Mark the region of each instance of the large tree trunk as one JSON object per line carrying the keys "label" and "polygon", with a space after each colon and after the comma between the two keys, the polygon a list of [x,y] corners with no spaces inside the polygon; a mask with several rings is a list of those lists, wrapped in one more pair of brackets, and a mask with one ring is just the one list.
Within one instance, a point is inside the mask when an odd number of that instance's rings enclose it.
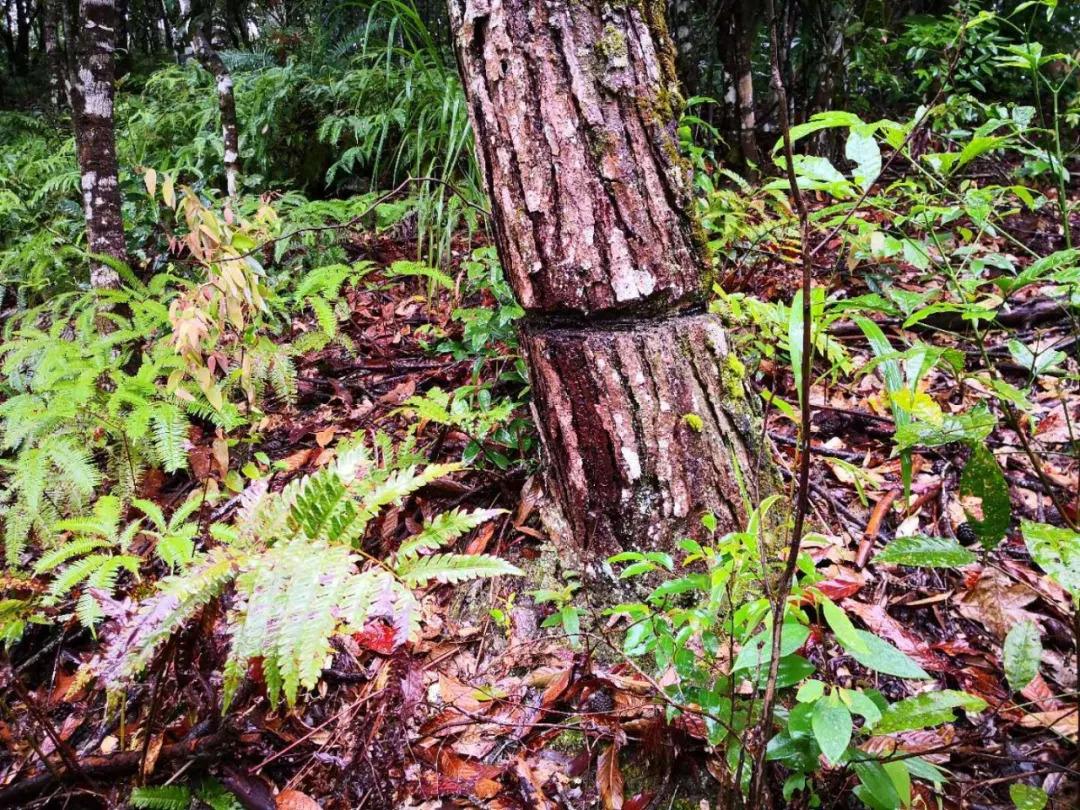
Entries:
{"label": "large tree trunk", "polygon": [[519,300],[528,313],[522,334],[545,452],[548,491],[560,508],[563,539],[594,555],[635,548],[671,548],[679,537],[696,533],[702,513],[713,512],[728,529],[741,525],[746,513],[738,480],[752,481],[760,450],[752,446],[741,383],[718,320],[704,312],[712,272],[695,218],[689,177],[673,131],[681,100],[674,70],[674,52],[664,29],[662,0],[616,4],[597,0],[449,0],[457,50],[492,208],[500,259]]}
{"label": "large tree trunk", "polygon": [[[75,72],[71,89],[76,141],[89,249],[92,253],[126,261],[127,257],[123,226],[113,117],[116,15],[113,0],[80,0],[80,29]],[[119,286],[119,276],[113,268],[100,260],[91,263],[91,285],[98,288],[113,288]]]}
{"label": "large tree trunk", "polygon": [[226,66],[212,44],[210,33],[212,14],[191,0],[180,0],[181,28],[186,31],[194,55],[202,67],[214,76],[218,100],[223,142],[227,190],[229,197],[236,197],[239,177],[239,153],[237,120],[232,78]]}

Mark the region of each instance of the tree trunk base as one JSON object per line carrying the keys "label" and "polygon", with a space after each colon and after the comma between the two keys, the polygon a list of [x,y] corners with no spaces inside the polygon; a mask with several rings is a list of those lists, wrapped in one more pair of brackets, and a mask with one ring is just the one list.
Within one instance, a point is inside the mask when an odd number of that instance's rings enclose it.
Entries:
{"label": "tree trunk base", "polygon": [[715,316],[701,314],[630,323],[599,321],[589,325],[560,326],[534,322],[522,330],[522,341],[531,369],[534,397],[546,464],[547,491],[562,508],[561,516],[550,515],[546,522],[562,536],[553,538],[560,547],[569,542],[594,559],[627,550],[673,550],[679,538],[702,535],[700,518],[707,513],[715,514],[720,532],[743,528],[747,516],[746,505],[760,502],[756,483],[773,471],[745,391],[742,365],[730,354],[723,328]]}

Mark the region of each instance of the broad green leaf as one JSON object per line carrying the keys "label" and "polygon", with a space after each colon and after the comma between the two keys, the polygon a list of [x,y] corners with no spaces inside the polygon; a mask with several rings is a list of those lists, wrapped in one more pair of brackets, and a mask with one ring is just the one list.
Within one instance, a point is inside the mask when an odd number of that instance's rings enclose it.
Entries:
{"label": "broad green leaf", "polygon": [[876,734],[883,734],[922,729],[954,721],[953,710],[957,708],[972,712],[982,711],[987,705],[985,701],[962,691],[952,690],[942,690],[933,692],[928,692],[891,704],[884,712],[881,720],[874,729]]}
{"label": "broad green leaf", "polygon": [[849,654],[860,664],[879,673],[907,679],[926,679],[930,677],[916,662],[889,642],[869,632],[858,630],[857,632],[868,648],[868,652],[863,653],[848,649]]}
{"label": "broad green leaf", "polygon": [[839,641],[847,650],[855,652],[868,653],[869,649],[845,612],[830,599],[820,594],[818,600],[821,605],[823,614],[827,622]]}
{"label": "broad green leaf", "polygon": [[842,701],[847,707],[851,713],[862,716],[865,720],[864,730],[873,727],[881,718],[881,711],[877,704],[861,691],[839,688],[838,693]]}
{"label": "broad green leaf", "polygon": [[990,549],[995,548],[1007,532],[1011,519],[1011,507],[1008,484],[993,453],[984,444],[977,444],[972,447],[971,455],[960,476],[959,491],[970,524],[984,547]]}
{"label": "broad green leaf", "polygon": [[870,804],[877,810],[898,810],[901,804],[900,798],[892,779],[881,763],[874,761],[855,762],[853,768],[861,783],[869,793],[869,797],[864,794],[860,798],[870,798]]}
{"label": "broad green leaf", "polygon": [[853,728],[851,714],[835,694],[819,700],[815,705],[811,721],[814,736],[822,752],[831,764],[836,764],[843,756],[851,740]]}
{"label": "broad green leaf", "polygon": [[1009,685],[1013,691],[1020,691],[1030,683],[1038,674],[1043,651],[1039,630],[1032,620],[1024,620],[1013,626],[1006,637],[1003,650],[1004,668]]}
{"label": "broad green leaf", "polygon": [[941,424],[922,422],[901,425],[898,421],[894,439],[898,450],[902,451],[917,447],[936,447],[958,442],[976,444],[983,441],[992,431],[997,423],[995,416],[984,408],[977,407],[970,412],[958,414],[944,415]]}
{"label": "broad green leaf", "polygon": [[1010,797],[1017,810],[1043,810],[1048,802],[1048,795],[1040,788],[1020,783],[1010,784],[1009,793]]}
{"label": "broad green leaf", "polygon": [[881,153],[876,141],[872,135],[862,133],[857,129],[851,129],[845,144],[845,157],[856,164],[853,176],[854,180],[864,191],[872,185],[880,174],[882,167]]}
{"label": "broad green leaf", "polygon": [[973,563],[978,558],[973,552],[963,547],[955,539],[940,537],[918,536],[898,538],[887,545],[872,561],[876,564],[887,564],[917,567],[940,568],[955,568]]}
{"label": "broad green leaf", "polygon": [[1029,521],[1022,521],[1022,531],[1025,542],[1033,560],[1055,581],[1073,595],[1074,599],[1080,600],[1080,535],[1072,530]]}
{"label": "broad green leaf", "polygon": [[[742,648],[737,656],[732,669],[736,671],[746,669],[756,669],[768,664],[771,660],[771,653],[772,633],[771,629],[766,629],[752,637]],[[784,657],[790,655],[805,644],[810,632],[808,627],[794,622],[788,622],[781,627],[780,656]]]}

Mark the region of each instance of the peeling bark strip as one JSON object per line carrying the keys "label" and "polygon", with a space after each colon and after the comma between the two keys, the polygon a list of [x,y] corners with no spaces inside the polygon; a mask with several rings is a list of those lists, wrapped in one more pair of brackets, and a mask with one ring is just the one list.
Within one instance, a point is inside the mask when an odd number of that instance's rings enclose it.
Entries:
{"label": "peeling bark strip", "polygon": [[227,192],[230,197],[235,197],[238,190],[239,166],[238,128],[232,77],[225,64],[211,43],[210,30],[211,14],[209,10],[196,5],[192,0],[180,0],[181,26],[186,32],[194,54],[200,65],[214,77],[218,100],[223,142]]}
{"label": "peeling bark strip", "polygon": [[525,310],[576,315],[612,314],[622,311],[661,313],[703,300],[708,268],[694,222],[689,178],[679,157],[674,125],[679,99],[672,46],[662,31],[662,0],[629,0],[603,3],[596,0],[449,0],[460,61],[497,230],[501,261]]}
{"label": "peeling bark strip", "polygon": [[749,409],[717,318],[700,314],[709,282],[709,261],[694,218],[689,180],[673,134],[679,102],[671,43],[665,33],[660,0],[450,0],[451,16],[479,154],[491,200],[500,259],[517,296],[530,315],[522,332],[546,462],[547,488],[562,513],[549,521],[555,540],[588,552],[587,558],[633,548],[673,549],[678,538],[699,533],[699,516],[712,511],[725,531],[742,527],[746,516],[740,480],[756,495],[753,478],[762,461],[750,444]]}
{"label": "peeling bark strip", "polygon": [[746,516],[738,478],[752,479],[758,452],[749,445],[749,424],[741,397],[741,376],[730,359],[724,333],[714,316],[680,316],[629,327],[606,329],[525,328],[523,338],[535,385],[534,395],[551,472],[549,479],[575,537],[584,538],[590,550],[610,554],[626,548],[670,548],[672,540],[697,533],[699,517],[705,510],[714,513],[722,526],[742,526]]}
{"label": "peeling bark strip", "polygon": [[[81,31],[78,40],[78,53],[71,91],[75,125],[77,157],[81,174],[81,186],[89,249],[91,253],[108,256],[120,261],[127,260],[122,218],[113,116],[116,15],[112,0],[80,0]],[[114,288],[120,285],[120,277],[113,268],[103,262],[92,262],[91,267],[91,286],[98,288]]]}

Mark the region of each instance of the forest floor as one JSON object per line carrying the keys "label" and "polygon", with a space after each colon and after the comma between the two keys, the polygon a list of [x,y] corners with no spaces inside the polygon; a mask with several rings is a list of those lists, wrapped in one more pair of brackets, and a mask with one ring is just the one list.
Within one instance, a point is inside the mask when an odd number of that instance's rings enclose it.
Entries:
{"label": "forest floor", "polygon": [[[210,766],[246,808],[475,807],[499,808],[696,807],[719,791],[709,772],[720,772],[699,720],[688,715],[669,723],[655,692],[659,683],[618,652],[617,628],[594,615],[578,648],[560,631],[538,629],[552,608],[534,603],[528,592],[560,583],[537,513],[538,459],[516,458],[507,472],[484,464],[436,483],[377,520],[373,553],[388,553],[428,515],[457,506],[507,510],[462,543],[464,551],[496,553],[530,573],[526,581],[505,577],[457,588],[435,587],[425,597],[422,641],[407,651],[391,652],[392,636],[373,630],[343,640],[315,695],[292,711],[271,710],[255,688],[221,726],[206,720],[214,712],[209,679],[224,655],[224,639],[209,616],[200,635],[183,637],[166,669],[151,682],[150,706],[131,706],[122,728],[103,719],[99,696],[74,682],[78,665],[95,649],[88,633],[63,635],[13,664],[28,691],[19,698],[51,732],[40,736],[40,754],[68,748],[79,776],[56,784],[6,719],[0,721],[0,738],[12,753],[0,771],[0,804],[31,807],[121,806],[137,777]],[[814,386],[811,555],[823,580],[817,587],[875,634],[890,641],[932,675],[939,688],[964,689],[992,707],[977,718],[902,735],[902,750],[938,764],[952,775],[942,795],[914,786],[927,807],[1009,807],[1007,787],[1016,780],[1041,785],[1059,801],[1076,796],[1077,658],[1070,597],[1032,564],[1022,541],[1013,535],[975,563],[954,571],[872,564],[873,555],[890,539],[921,534],[952,537],[965,519],[957,491],[962,452],[950,445],[915,453],[911,498],[905,505],[892,438],[896,428],[877,375],[839,374]],[[259,448],[279,465],[273,488],[329,462],[334,439],[361,430],[404,438],[415,427],[401,403],[436,386],[448,391],[482,378],[505,394],[504,359],[480,364],[431,351],[430,327],[455,335],[451,295],[429,292],[422,278],[381,284],[377,275],[346,294],[352,317],[342,327],[358,348],[354,357],[336,345],[301,358],[297,405],[271,407],[261,426]],[[1005,468],[1015,515],[1044,522],[1055,508],[1043,478],[1069,495],[1063,506],[1077,516],[1080,467],[1067,451],[1080,420],[1080,398],[1052,375],[1037,380],[1034,404],[1044,465],[1036,472],[1015,433],[1001,425],[985,441]],[[987,332],[986,354],[1005,376],[1026,373],[1007,358],[1006,339],[1076,353],[1076,332],[1056,304],[1032,286],[1015,303],[1010,329]],[[1041,627],[1045,647],[1043,671],[1017,697],[1005,685],[1000,647],[1011,626],[1026,618]],[[813,632],[803,653],[830,683],[873,685],[893,701],[909,695],[906,681],[872,674]],[[210,473],[212,436],[192,437],[191,477],[149,478],[142,496],[177,504]],[[743,287],[767,300],[788,299],[797,281],[780,255],[741,277]],[[418,446],[433,461],[458,461],[470,438],[452,427],[420,424]],[[357,232],[350,236],[350,257],[385,265],[410,253],[413,244]],[[982,396],[934,371],[925,390],[948,414],[970,411]],[[774,407],[766,420],[777,460],[787,471],[794,467],[796,424]],[[859,368],[872,356],[862,333],[843,318],[829,328]],[[818,283],[857,296],[862,282],[837,269],[837,256],[819,257]],[[763,377],[778,397],[796,401],[790,369],[766,357]],[[845,806],[850,772],[840,767],[826,774],[826,806]],[[929,328],[922,339],[973,356],[975,348],[952,333]],[[926,278],[913,268],[893,280],[900,289],[925,292]],[[20,802],[20,784],[36,780],[45,798]],[[207,711],[176,714],[169,705],[182,699]],[[141,755],[117,756],[132,749],[122,737],[143,739]],[[213,513],[220,521],[237,505],[234,498]],[[878,321],[892,335],[900,328],[895,319]],[[1016,223],[1037,232],[1048,223]]]}

